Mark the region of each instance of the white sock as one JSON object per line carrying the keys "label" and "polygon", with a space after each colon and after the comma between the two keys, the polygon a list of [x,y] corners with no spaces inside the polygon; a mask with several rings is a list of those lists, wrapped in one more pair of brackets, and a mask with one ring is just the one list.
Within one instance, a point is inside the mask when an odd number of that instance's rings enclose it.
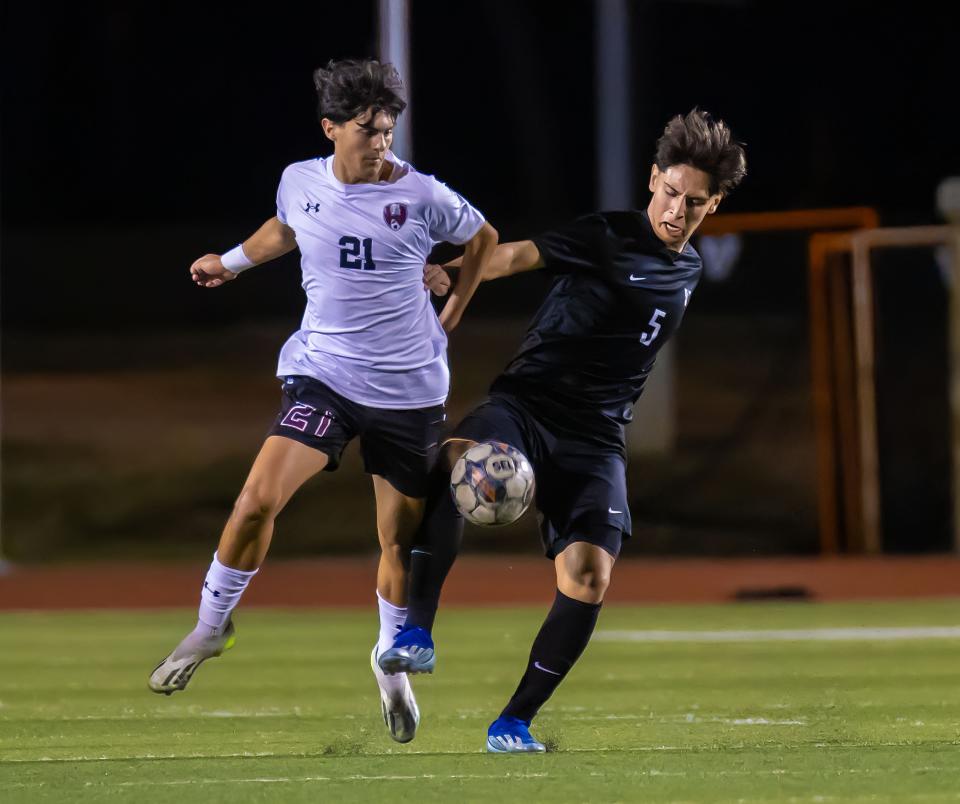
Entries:
{"label": "white sock", "polygon": [[380,626],[378,645],[378,653],[382,653],[391,647],[397,634],[406,621],[407,608],[395,606],[384,598],[377,592]]}
{"label": "white sock", "polygon": [[220,634],[229,622],[231,613],[240,601],[240,597],[257,570],[247,572],[231,568],[221,564],[215,552],[202,588],[199,610],[197,630],[201,631],[206,627],[208,635]]}
{"label": "white sock", "polygon": [[[377,655],[392,647],[395,637],[403,625],[406,618],[407,608],[395,606],[385,599],[377,591],[377,596],[380,624],[379,637],[377,647]],[[383,684],[388,691],[402,689],[406,682],[406,674],[385,675]]]}

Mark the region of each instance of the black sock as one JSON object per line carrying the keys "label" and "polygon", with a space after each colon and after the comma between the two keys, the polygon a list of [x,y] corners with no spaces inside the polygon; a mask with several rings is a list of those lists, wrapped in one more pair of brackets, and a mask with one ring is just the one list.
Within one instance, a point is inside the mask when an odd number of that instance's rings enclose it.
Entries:
{"label": "black sock", "polygon": [[450,471],[444,469],[442,459],[432,472],[424,519],[416,536],[411,553],[406,625],[422,627],[428,631],[432,630],[443,584],[455,560],[462,541],[463,529],[463,519],[455,505],[450,492]]}
{"label": "black sock", "polygon": [[529,722],[549,698],[580,656],[587,645],[595,627],[602,604],[585,603],[568,597],[557,589],[554,603],[533,643],[526,671],[518,687],[501,715],[515,717]]}

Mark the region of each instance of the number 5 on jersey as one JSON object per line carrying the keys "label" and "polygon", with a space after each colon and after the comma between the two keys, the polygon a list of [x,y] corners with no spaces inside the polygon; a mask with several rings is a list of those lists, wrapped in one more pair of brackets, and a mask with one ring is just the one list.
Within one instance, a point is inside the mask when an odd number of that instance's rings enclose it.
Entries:
{"label": "number 5 on jersey", "polygon": [[646,346],[650,346],[659,334],[661,327],[659,320],[666,317],[666,311],[656,308],[649,322],[649,326],[651,327],[651,331],[642,333],[640,337],[640,343]]}
{"label": "number 5 on jersey", "polygon": [[[343,236],[339,239],[340,251],[340,267],[350,269],[375,270],[376,265],[372,257],[372,238],[366,238],[362,239],[350,236]],[[361,245],[363,250],[363,257],[361,257]]]}

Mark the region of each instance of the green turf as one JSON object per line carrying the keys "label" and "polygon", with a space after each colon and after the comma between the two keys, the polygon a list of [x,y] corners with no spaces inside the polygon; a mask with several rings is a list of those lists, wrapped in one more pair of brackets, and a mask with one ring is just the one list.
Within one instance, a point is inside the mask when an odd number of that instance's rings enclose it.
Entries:
{"label": "green turf", "polygon": [[[227,656],[202,666],[188,691],[169,697],[152,695],[144,685],[149,671],[190,624],[190,612],[31,614],[0,614],[0,802],[144,802],[491,801],[960,801],[960,640],[648,644],[596,641],[536,722],[534,731],[555,750],[543,756],[488,756],[481,751],[486,727],[513,689],[542,613],[541,609],[444,611],[438,629],[438,674],[415,682],[424,716],[419,737],[406,747],[394,743],[385,735],[368,660],[375,628],[373,612],[247,611],[237,615],[239,643]],[[599,628],[684,630],[959,625],[960,602],[903,604],[813,604],[622,608],[605,609]]]}

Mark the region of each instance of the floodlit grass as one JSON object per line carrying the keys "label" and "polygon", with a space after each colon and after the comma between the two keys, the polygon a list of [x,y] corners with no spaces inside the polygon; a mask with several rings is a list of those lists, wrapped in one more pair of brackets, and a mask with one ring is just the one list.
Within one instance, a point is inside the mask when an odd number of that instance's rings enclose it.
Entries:
{"label": "floodlit grass", "polygon": [[956,801],[960,797],[960,639],[885,639],[883,633],[858,641],[652,642],[604,639],[606,631],[869,628],[960,625],[960,602],[925,603],[610,607],[601,616],[599,637],[535,722],[533,732],[554,749],[542,756],[489,756],[482,751],[486,728],[513,690],[544,611],[536,609],[442,611],[437,633],[438,671],[414,681],[423,715],[419,737],[406,747],[390,740],[380,718],[378,697],[368,663],[375,632],[375,614],[363,612],[240,610],[237,648],[200,668],[188,690],[166,698],[148,692],[145,678],[191,624],[191,612],[0,614],[0,801],[283,802],[415,800],[420,801]]}

